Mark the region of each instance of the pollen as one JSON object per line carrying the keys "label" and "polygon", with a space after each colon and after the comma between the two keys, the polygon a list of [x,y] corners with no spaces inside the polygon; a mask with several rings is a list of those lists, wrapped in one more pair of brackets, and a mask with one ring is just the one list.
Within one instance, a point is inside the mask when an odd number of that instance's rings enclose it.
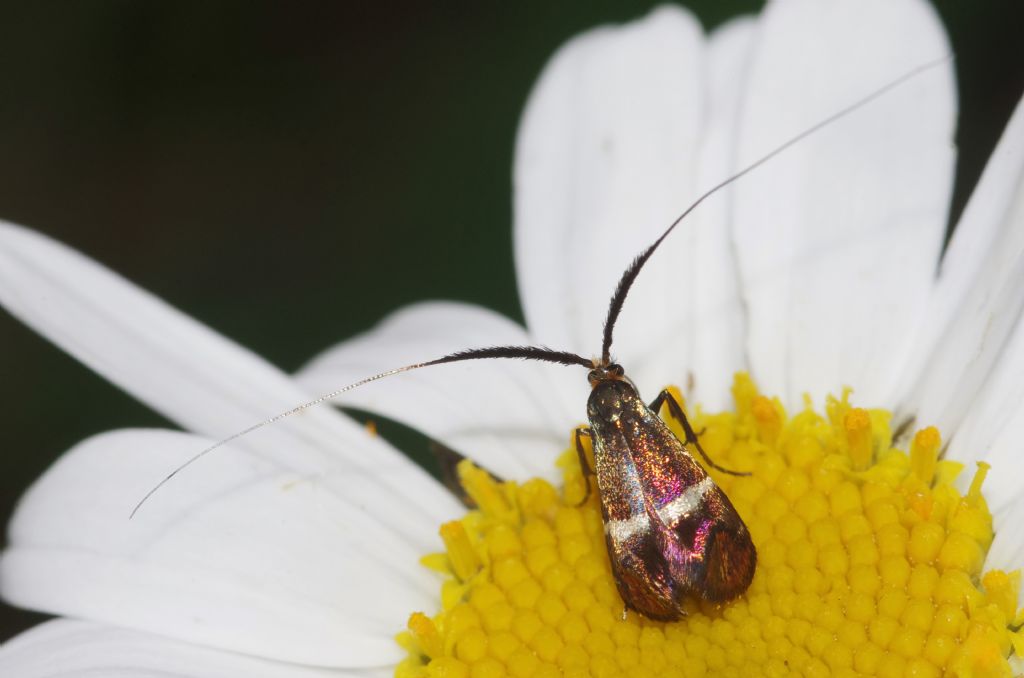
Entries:
{"label": "pollen", "polygon": [[[610,568],[596,486],[588,499],[574,444],[557,460],[564,480],[560,489],[543,480],[501,482],[464,460],[458,468],[460,482],[478,508],[439,529],[445,552],[423,557],[422,564],[439,573],[441,610],[413,613],[398,640],[408,657],[395,669],[397,678],[605,677],[656,676],[663,678],[711,676],[954,676],[960,678],[1010,677],[1024,649],[1024,610],[1018,608],[1021,573],[983,569],[993,537],[992,518],[982,492],[988,464],[974,468],[966,494],[953,485],[963,466],[941,458],[941,436],[933,427],[917,431],[904,451],[894,446],[888,411],[852,406],[850,390],[827,400],[824,415],[806,407],[790,417],[778,399],[761,395],[750,378],[740,373],[733,382],[734,412],[706,413],[697,408],[689,416],[706,452],[719,465],[752,473],[735,477],[709,468],[709,475],[728,495],[751,532],[759,556],[756,572],[747,593],[728,603],[712,605],[694,596],[683,603],[687,614],[678,622],[657,622],[625,609]],[[682,441],[684,432],[668,420]]]}

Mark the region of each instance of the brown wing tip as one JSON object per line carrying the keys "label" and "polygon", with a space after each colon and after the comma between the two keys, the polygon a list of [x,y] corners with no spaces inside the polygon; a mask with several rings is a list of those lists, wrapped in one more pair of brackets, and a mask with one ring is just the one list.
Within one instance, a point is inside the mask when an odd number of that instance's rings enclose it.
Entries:
{"label": "brown wing tip", "polygon": [[743,594],[750,585],[756,568],[757,554],[748,531],[745,527],[739,531],[720,531],[715,534],[707,548],[706,575],[703,588],[701,592],[702,597],[711,602],[726,602]]}

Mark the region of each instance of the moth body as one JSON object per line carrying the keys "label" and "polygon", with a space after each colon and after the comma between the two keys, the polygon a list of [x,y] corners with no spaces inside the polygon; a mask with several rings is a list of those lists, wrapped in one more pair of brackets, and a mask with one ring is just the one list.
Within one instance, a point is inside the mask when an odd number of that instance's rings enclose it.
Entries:
{"label": "moth body", "polygon": [[[592,389],[588,402],[589,433],[594,443],[595,468],[609,556],[614,576],[625,606],[655,620],[675,620],[684,615],[683,602],[690,595],[715,603],[735,599],[749,587],[756,565],[756,551],[747,528],[729,500],[655,411],[643,402],[632,383],[622,377],[620,369],[592,371]],[[656,402],[672,397],[665,392]],[[595,380],[594,372],[604,374]]]}

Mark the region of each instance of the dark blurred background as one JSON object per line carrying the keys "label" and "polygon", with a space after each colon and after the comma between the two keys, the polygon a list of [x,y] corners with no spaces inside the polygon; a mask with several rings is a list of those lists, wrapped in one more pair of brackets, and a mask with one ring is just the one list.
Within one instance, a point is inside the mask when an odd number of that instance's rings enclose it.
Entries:
{"label": "dark blurred background", "polygon": [[[599,23],[637,18],[654,3],[621,1],[396,3],[138,2],[108,1],[0,3],[0,218],[31,225],[74,246],[286,369],[294,369],[321,349],[371,325],[390,310],[425,298],[452,298],[483,304],[520,319],[511,259],[510,170],[514,135],[522,103],[545,60],[567,37]],[[60,453],[85,436],[111,428],[165,423],[0,311],[0,523],[6,524],[18,496]],[[960,164],[954,211],[959,212],[1024,85],[1024,3],[942,1],[936,3],[952,36],[961,88]],[[707,27],[760,6],[759,2],[710,0],[693,7]],[[0,607],[0,640],[44,617]]]}

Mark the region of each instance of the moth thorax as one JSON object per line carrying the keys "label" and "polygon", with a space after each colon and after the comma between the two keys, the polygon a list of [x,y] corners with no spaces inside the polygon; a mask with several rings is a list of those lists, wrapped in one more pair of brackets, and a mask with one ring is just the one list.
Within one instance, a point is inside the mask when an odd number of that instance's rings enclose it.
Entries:
{"label": "moth thorax", "polygon": [[594,385],[589,398],[587,407],[588,415],[593,424],[595,420],[616,421],[626,410],[633,411],[639,400],[639,396],[635,388],[627,379],[611,379],[598,382]]}

